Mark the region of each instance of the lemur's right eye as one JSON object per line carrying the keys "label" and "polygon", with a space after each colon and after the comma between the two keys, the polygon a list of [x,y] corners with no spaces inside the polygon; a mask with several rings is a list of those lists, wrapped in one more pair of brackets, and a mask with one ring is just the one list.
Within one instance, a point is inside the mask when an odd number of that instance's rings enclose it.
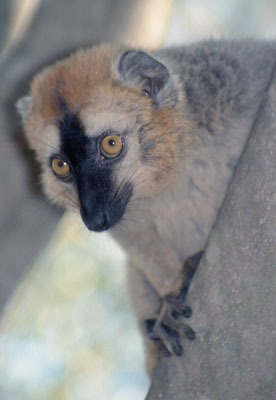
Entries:
{"label": "lemur's right eye", "polygon": [[51,162],[51,166],[53,171],[56,176],[62,179],[70,178],[68,177],[71,175],[71,171],[69,166],[67,162],[60,158],[56,157],[54,157]]}

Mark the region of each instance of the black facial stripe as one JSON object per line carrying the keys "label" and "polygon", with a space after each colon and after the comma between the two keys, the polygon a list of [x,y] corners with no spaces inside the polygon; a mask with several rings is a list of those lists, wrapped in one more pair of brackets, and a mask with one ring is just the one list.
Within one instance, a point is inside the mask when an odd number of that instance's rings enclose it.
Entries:
{"label": "black facial stripe", "polygon": [[61,143],[61,153],[67,158],[71,165],[73,179],[78,191],[80,203],[80,210],[83,220],[89,229],[97,231],[105,230],[114,225],[123,217],[127,203],[132,193],[132,185],[127,182],[117,191],[113,179],[114,163],[106,162],[101,160],[98,153],[98,138],[90,138],[85,135],[85,130],[77,115],[66,109],[64,117],[59,124]]}
{"label": "black facial stripe", "polygon": [[93,142],[85,135],[85,131],[83,126],[81,122],[78,117],[69,110],[66,110],[64,117],[59,124],[61,139],[61,149],[62,151],[70,161],[73,166],[77,165],[86,159],[88,151],[91,146]]}
{"label": "black facial stripe", "polygon": [[102,189],[107,192],[109,187],[111,187],[111,174],[112,170],[110,164],[100,164],[98,157],[97,138],[90,138],[85,134],[85,130],[77,115],[68,110],[67,110],[62,121],[60,121],[61,149],[61,153],[64,154],[69,161],[73,169],[73,176],[76,178],[77,186],[82,185],[83,178],[89,176],[91,177],[90,187],[94,189]]}

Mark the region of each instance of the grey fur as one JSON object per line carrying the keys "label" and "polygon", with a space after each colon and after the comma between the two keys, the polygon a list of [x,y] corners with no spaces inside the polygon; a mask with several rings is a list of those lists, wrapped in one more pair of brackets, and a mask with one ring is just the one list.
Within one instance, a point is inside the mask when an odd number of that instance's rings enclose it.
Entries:
{"label": "grey fur", "polygon": [[[133,302],[140,320],[158,314],[163,297],[175,288],[180,280],[182,263],[189,257],[204,248],[221,205],[234,170],[242,152],[263,95],[268,84],[276,59],[276,46],[274,42],[252,41],[230,41],[208,41],[188,46],[164,49],[150,53],[167,67],[173,80],[173,85],[178,88],[178,101],[175,106],[183,109],[183,120],[194,121],[197,126],[197,146],[188,154],[183,152],[183,159],[179,160],[178,177],[160,193],[152,199],[144,201],[144,208],[147,212],[147,216],[140,225],[136,224],[133,232],[113,231],[114,235],[127,251],[133,268],[140,270],[148,281],[147,290],[152,286],[153,293],[159,293],[160,303],[153,301],[150,313],[148,300],[144,300],[144,312],[141,305],[143,301],[140,297],[142,281],[130,282]],[[161,91],[166,103],[170,103],[172,81],[170,79]],[[151,372],[156,362],[149,356],[148,367]],[[144,299],[151,298],[149,293]]]}
{"label": "grey fur", "polygon": [[[191,155],[185,155],[184,159],[179,161],[179,179],[147,204],[147,209],[152,210],[153,216],[149,224],[163,226],[164,238],[166,242],[177,248],[183,262],[189,256],[203,248],[221,203],[233,171],[232,164],[234,160],[238,160],[245,144],[255,114],[268,81],[275,61],[276,47],[274,42],[248,41],[210,41],[185,47],[180,47],[165,49],[151,54],[168,66],[170,72],[178,82],[179,90],[183,90],[184,101],[179,103],[183,110],[183,118],[188,118],[196,121],[198,128],[198,145]],[[176,238],[168,228],[172,219],[168,204],[172,204],[179,209],[179,220],[174,223],[178,225]],[[192,219],[198,221],[205,233],[201,238],[193,234],[193,226]],[[209,193],[209,201],[206,205],[206,193]],[[187,84],[190,88],[190,94],[187,96]],[[161,223],[159,215],[163,216]],[[190,185],[191,180],[195,185]]]}
{"label": "grey fur", "polygon": [[164,63],[181,84],[190,112],[196,117],[199,126],[202,126],[209,131],[213,131],[214,115],[219,114],[221,119],[226,118],[230,115],[237,116],[258,104],[265,82],[268,78],[275,55],[275,42],[270,42],[247,40],[223,40],[221,41],[208,41],[188,46],[165,49],[153,54]]}

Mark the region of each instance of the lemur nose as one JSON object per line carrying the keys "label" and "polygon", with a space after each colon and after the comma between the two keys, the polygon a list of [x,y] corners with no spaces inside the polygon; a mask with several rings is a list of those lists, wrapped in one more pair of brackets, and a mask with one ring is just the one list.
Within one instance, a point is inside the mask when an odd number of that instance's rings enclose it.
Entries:
{"label": "lemur nose", "polygon": [[102,231],[107,230],[110,226],[109,219],[108,221],[108,216],[106,212],[102,212],[102,213],[97,215],[93,222],[94,222],[94,230],[97,231]]}
{"label": "lemur nose", "polygon": [[82,217],[84,222],[88,229],[94,231],[99,232],[104,231],[110,228],[111,225],[109,221],[107,213],[104,211],[100,212],[95,213],[92,217],[91,214],[89,217],[84,214],[86,213],[82,213]]}

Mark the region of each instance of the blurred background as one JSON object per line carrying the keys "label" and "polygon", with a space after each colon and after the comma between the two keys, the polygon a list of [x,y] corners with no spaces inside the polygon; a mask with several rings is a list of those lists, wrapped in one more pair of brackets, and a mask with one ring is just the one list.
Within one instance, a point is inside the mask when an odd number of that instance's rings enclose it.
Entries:
{"label": "blurred background", "polygon": [[272,0],[230,0],[223,2],[216,0],[82,0],[0,0],[0,248],[0,400],[130,400],[144,399],[150,385],[143,368],[143,351],[135,320],[128,303],[125,285],[125,256],[118,246],[105,234],[91,234],[83,227],[79,217],[55,209],[47,203],[40,191],[37,165],[25,143],[19,121],[14,110],[16,100],[27,93],[31,77],[42,67],[80,47],[106,40],[151,48],[191,42],[197,40],[221,37],[260,37],[271,39],[276,37],[276,2]]}

